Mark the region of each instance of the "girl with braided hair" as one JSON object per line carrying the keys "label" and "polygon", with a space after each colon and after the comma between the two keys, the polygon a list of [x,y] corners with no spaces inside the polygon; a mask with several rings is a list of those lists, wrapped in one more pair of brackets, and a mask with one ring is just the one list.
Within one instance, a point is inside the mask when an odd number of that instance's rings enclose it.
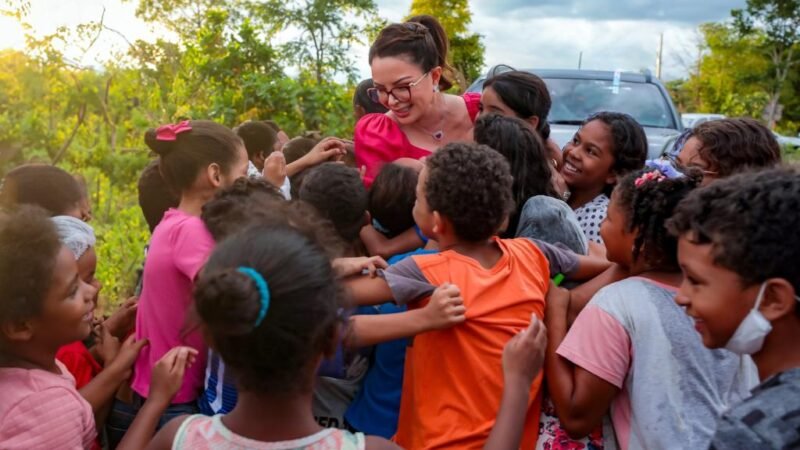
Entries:
{"label": "girl with braided hair", "polygon": [[745,397],[754,380],[754,366],[731,352],[706,349],[694,329],[694,323],[674,301],[682,277],[677,261],[677,239],[664,228],[679,202],[697,186],[698,180],[677,174],[669,177],[659,170],[646,169],[624,177],[613,192],[601,233],[606,244],[608,260],[623,266],[632,277],[612,284],[597,293],[579,315],[567,333],[567,313],[571,297],[567,291],[552,288],[547,300],[546,322],[549,334],[546,366],[549,391],[562,426],[572,438],[582,437],[601,424],[603,415],[610,409],[613,426],[621,449],[656,448],[708,448],[718,413],[726,408],[731,397]]}

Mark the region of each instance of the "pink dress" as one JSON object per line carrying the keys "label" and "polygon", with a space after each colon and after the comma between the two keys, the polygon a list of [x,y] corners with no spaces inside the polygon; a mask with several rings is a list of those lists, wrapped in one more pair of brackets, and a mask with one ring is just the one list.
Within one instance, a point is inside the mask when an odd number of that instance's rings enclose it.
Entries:
{"label": "pink dress", "polygon": [[[382,165],[400,158],[420,159],[431,154],[429,150],[415,146],[409,140],[398,124],[391,118],[384,114],[373,113],[363,116],[357,124],[354,132],[355,156],[357,167],[366,166],[365,185],[369,187],[379,172]],[[465,102],[470,119],[474,122],[479,112],[480,98],[480,93],[465,93],[462,97]]]}
{"label": "pink dress", "polygon": [[132,389],[144,398],[148,398],[152,369],[158,360],[172,348],[181,345],[191,346],[199,351],[196,362],[185,372],[183,384],[173,400],[173,404],[189,403],[195,400],[203,386],[207,349],[198,327],[188,320],[192,299],[192,289],[195,277],[205,263],[214,246],[215,242],[200,218],[175,209],[170,209],[156,228],[152,236],[144,268],[143,287],[138,306],[136,321],[136,339],[149,339],[149,344],[142,349],[136,361]]}

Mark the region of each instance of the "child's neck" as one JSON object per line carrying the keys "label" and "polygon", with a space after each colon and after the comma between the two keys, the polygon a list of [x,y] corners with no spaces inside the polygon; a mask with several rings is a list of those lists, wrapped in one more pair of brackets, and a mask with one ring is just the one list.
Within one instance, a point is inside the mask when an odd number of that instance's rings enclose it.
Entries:
{"label": "child's neck", "polygon": [[767,336],[761,351],[752,357],[758,368],[760,379],[763,381],[772,376],[790,369],[800,367],[800,348],[797,344],[800,340],[800,319],[795,316],[785,318],[777,322],[773,322],[773,329]]}
{"label": "child's neck", "polygon": [[492,238],[483,241],[473,242],[466,242],[450,236],[437,236],[439,248],[441,252],[452,250],[460,254],[476,260],[480,265],[486,269],[491,269],[499,260],[503,253]]}
{"label": "child's neck", "polygon": [[189,190],[182,193],[180,202],[177,209],[189,215],[200,217],[203,205],[213,198],[213,191],[201,190]]}
{"label": "child's neck", "polygon": [[[60,374],[61,372],[55,361],[55,356],[58,349],[50,350],[46,350],[37,345],[31,344],[23,344],[15,343],[12,352],[5,349],[0,349],[0,367],[44,370],[53,373]],[[7,345],[3,343],[3,348]]]}
{"label": "child's neck", "polygon": [[236,407],[222,419],[225,426],[235,433],[253,440],[265,442],[272,442],[298,439],[312,435],[324,429],[316,422],[312,412],[312,392],[291,396],[253,393],[240,390]]}
{"label": "child's neck", "polygon": [[[659,268],[652,268],[643,263],[634,263],[629,269],[629,277],[639,277],[649,279],[668,286],[679,287],[683,280],[683,275],[679,270],[675,270]],[[642,255],[639,259],[643,259]]]}
{"label": "child's neck", "polygon": [[572,209],[576,209],[581,207],[587,204],[593,200],[600,195],[604,193],[605,186],[600,187],[592,189],[570,190],[570,196],[567,203]]}

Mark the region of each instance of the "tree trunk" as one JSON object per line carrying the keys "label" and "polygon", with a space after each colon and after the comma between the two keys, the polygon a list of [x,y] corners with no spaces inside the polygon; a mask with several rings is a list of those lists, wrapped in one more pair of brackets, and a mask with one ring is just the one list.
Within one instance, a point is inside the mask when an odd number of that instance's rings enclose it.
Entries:
{"label": "tree trunk", "polygon": [[71,144],[84,120],[87,107],[86,103],[82,103],[79,109],[78,113],[78,117],[70,135],[53,158],[52,159],[52,164],[55,165],[63,158],[67,150]]}

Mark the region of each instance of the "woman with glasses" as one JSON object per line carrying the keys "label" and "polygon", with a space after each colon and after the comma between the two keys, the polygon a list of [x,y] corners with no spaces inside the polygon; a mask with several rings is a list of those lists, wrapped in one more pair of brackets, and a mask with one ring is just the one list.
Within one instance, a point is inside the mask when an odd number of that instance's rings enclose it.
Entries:
{"label": "woman with glasses", "polygon": [[470,93],[459,96],[442,93],[453,85],[444,75],[451,70],[446,61],[448,42],[444,30],[435,18],[428,16],[416,16],[401,24],[392,24],[383,29],[370,49],[369,58],[374,88],[367,90],[371,100],[384,106],[389,110],[386,114],[367,114],[357,123],[355,131],[355,155],[357,166],[366,168],[365,183],[369,187],[383,164],[403,157],[417,159],[427,156],[443,145],[456,141],[472,141],[473,123],[478,113],[480,94]]}

